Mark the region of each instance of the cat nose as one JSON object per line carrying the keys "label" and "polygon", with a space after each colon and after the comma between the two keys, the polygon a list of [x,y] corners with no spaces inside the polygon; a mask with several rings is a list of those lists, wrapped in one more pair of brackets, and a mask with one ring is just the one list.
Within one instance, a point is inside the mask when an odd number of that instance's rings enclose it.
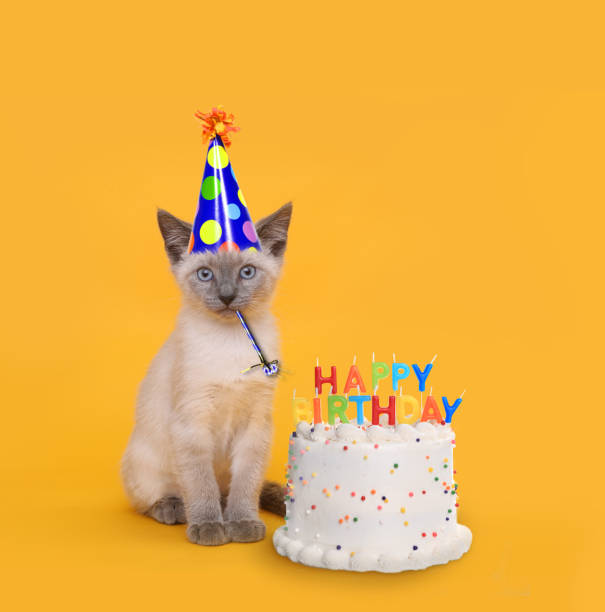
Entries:
{"label": "cat nose", "polygon": [[223,294],[219,295],[219,299],[227,306],[235,299],[236,295],[233,293],[229,294]]}

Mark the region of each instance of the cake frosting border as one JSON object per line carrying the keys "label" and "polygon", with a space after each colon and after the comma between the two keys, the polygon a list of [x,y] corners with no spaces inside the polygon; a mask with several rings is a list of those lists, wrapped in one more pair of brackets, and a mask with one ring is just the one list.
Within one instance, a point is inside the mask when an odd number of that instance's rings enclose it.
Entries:
{"label": "cake frosting border", "polygon": [[454,537],[450,537],[445,541],[435,542],[429,550],[421,550],[413,551],[406,555],[370,554],[360,551],[352,555],[343,550],[338,550],[333,546],[322,545],[316,542],[308,543],[288,537],[285,526],[278,527],[273,535],[273,543],[276,550],[280,555],[288,557],[291,561],[314,567],[336,570],[343,570],[363,572],[372,571],[394,573],[410,570],[421,570],[434,565],[444,564],[458,559],[470,549],[472,538],[472,534],[469,528],[458,523]]}

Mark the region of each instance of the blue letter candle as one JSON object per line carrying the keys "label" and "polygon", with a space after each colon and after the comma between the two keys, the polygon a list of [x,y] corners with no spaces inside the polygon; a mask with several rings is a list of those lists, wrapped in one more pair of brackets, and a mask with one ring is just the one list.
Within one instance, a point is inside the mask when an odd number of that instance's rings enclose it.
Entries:
{"label": "blue letter candle", "polygon": [[419,382],[419,391],[421,392],[425,391],[426,387],[426,380],[434,364],[430,363],[425,367],[424,371],[420,370],[419,365],[415,364],[412,366],[417,377]]}
{"label": "blue letter candle", "polygon": [[450,406],[447,397],[442,396],[442,400],[446,414],[445,423],[451,423],[453,415],[462,402],[462,398],[457,398],[452,406]]}
{"label": "blue letter candle", "polygon": [[395,392],[399,387],[399,381],[404,379],[408,377],[410,373],[410,369],[408,365],[404,363],[392,363],[392,387]]}
{"label": "blue letter candle", "polygon": [[349,399],[352,402],[356,403],[357,409],[357,425],[364,425],[364,417],[363,404],[372,398],[368,395],[358,395],[356,396],[350,396]]}

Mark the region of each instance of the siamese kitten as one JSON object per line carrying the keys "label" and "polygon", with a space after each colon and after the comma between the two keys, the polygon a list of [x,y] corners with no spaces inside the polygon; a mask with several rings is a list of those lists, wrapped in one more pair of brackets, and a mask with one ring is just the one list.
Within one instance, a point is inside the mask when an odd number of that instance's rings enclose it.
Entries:
{"label": "siamese kitten", "polygon": [[267,377],[259,366],[242,375],[243,370],[258,362],[258,358],[235,313],[241,310],[267,360],[279,359],[278,329],[268,308],[281,270],[293,205],[289,203],[255,224],[262,251],[243,251],[187,253],[191,225],[162,210],[158,210],[158,221],[171,267],[182,294],[182,306],[173,332],[153,360],[141,385],[137,401],[135,425],[122,461],[121,472],[125,489],[136,510],[166,524],[187,523],[187,537],[193,543],[205,545],[259,541],[265,536],[265,526],[258,516],[259,501],[262,508],[283,516],[285,512],[282,488],[275,483],[263,482],[272,436],[272,400],[277,377]]}

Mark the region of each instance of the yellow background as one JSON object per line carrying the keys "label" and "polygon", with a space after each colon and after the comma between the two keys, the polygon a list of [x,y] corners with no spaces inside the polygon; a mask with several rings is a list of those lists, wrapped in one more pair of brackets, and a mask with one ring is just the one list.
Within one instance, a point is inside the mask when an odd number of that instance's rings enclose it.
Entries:
{"label": "yellow background", "polygon": [[[135,2],[15,3],[4,10],[2,28],[2,335],[0,368],[3,377],[1,551],[2,598],[9,610],[243,609],[258,603],[263,609],[408,609],[589,610],[597,607],[603,542],[602,343],[604,103],[602,15],[596,2],[280,2],[271,3]],[[468,392],[455,420],[458,436],[456,463],[461,490],[460,518],[475,534],[471,552],[455,564],[399,575],[332,573],[295,565],[275,554],[269,537],[259,544],[204,548],[186,543],[184,526],[167,527],[136,515],[127,506],[118,477],[118,462],[131,428],[136,389],[150,359],[171,329],[179,303],[154,217],[157,205],[191,221],[196,206],[205,153],[193,112],[220,103],[234,112],[242,128],[231,150],[238,177],[256,220],[291,198],[295,209],[284,277],[275,304],[283,336],[285,370],[275,405],[275,441],[269,476],[282,479],[292,390],[310,395],[315,355],[345,374],[354,352],[367,373],[371,356],[425,362],[440,353],[431,380],[438,394]],[[265,514],[270,534],[281,521]]]}

